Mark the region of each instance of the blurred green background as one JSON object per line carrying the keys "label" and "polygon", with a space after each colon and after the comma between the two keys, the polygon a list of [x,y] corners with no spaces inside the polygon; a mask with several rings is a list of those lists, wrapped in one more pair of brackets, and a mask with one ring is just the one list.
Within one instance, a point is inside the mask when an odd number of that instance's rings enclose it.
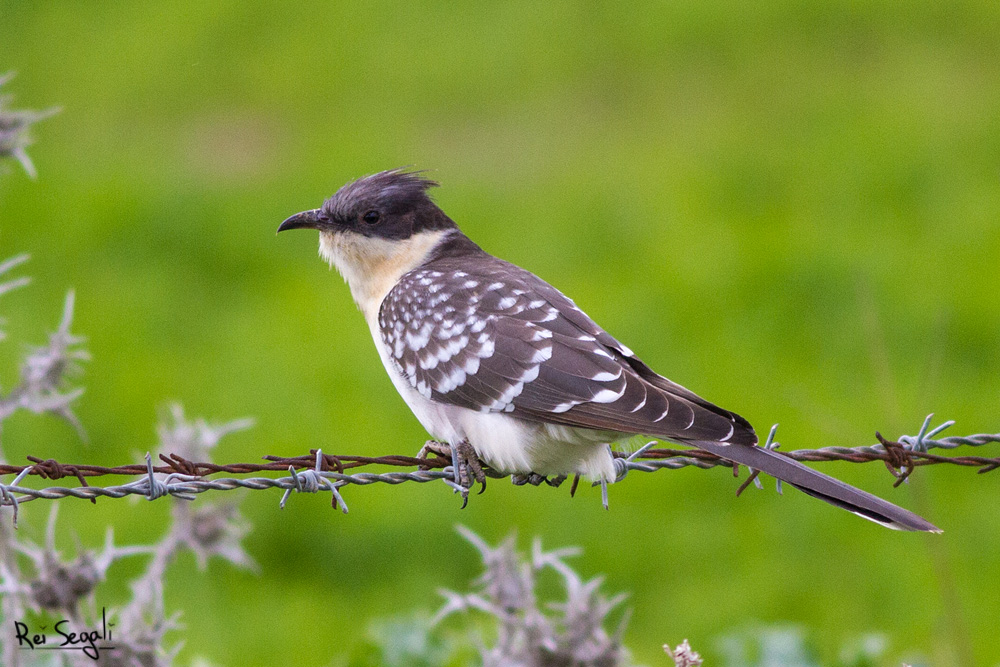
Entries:
{"label": "blurred green background", "polygon": [[[155,443],[156,412],[170,399],[182,400],[190,415],[257,418],[256,428],[223,441],[217,462],[304,453],[310,446],[344,454],[414,454],[426,435],[392,388],[342,280],[318,259],[312,234],[274,235],[286,215],[315,206],[350,178],[406,163],[434,170],[437,202],[483,247],[552,281],[660,372],[750,419],[763,432],[776,421],[784,448],[871,444],[876,428],[891,436],[915,432],[928,412],[959,421],[954,433],[1000,432],[1000,278],[1000,12],[995,2],[659,3],[256,3],[161,0],[154,3],[37,2],[0,4],[0,69],[19,72],[6,89],[24,107],[62,106],[62,113],[35,128],[36,182],[17,169],[0,177],[0,247],[4,256],[30,251],[33,286],[3,298],[11,341],[0,348],[3,376],[10,387],[25,342],[39,342],[57,322],[65,289],[77,289],[77,324],[92,351],[77,412],[91,437],[85,445],[65,423],[19,415],[5,424],[5,452],[100,464],[133,462]],[[203,574],[187,556],[170,571],[167,605],[184,611],[183,656],[203,655],[216,663],[321,665],[357,644],[371,619],[440,604],[439,587],[463,588],[478,571],[478,557],[452,530],[459,521],[493,541],[512,531],[550,546],[582,545],[581,574],[606,574],[608,592],[628,590],[634,612],[625,641],[640,662],[664,665],[661,645],[686,638],[711,659],[714,638],[750,623],[798,623],[817,634],[820,653],[830,660],[846,638],[883,631],[896,651],[939,665],[998,664],[1000,599],[991,583],[1000,551],[996,504],[1000,476],[926,467],[898,490],[881,465],[824,464],[822,469],[924,514],[947,532],[939,537],[893,533],[797,493],[750,492],[735,500],[736,481],[722,470],[634,475],[611,491],[611,511],[603,511],[595,489],[514,488],[499,480],[465,509],[443,484],[348,488],[349,516],[331,511],[326,496],[297,496],[279,513],[277,493],[248,493],[242,508],[255,526],[247,547],[262,567],[259,576],[214,561]],[[60,521],[67,550],[75,533],[94,546],[109,523],[121,542],[154,540],[169,508],[161,502],[65,502]],[[25,507],[20,530],[40,539],[47,509],[40,503]]]}

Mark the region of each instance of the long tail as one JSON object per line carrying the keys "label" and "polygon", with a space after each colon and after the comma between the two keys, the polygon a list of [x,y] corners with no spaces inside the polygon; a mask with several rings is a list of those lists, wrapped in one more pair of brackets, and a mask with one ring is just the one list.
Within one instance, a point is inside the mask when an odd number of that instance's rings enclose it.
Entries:
{"label": "long tail", "polygon": [[726,459],[748,466],[782,480],[810,495],[891,529],[899,530],[941,533],[940,529],[916,514],[810,468],[799,462],[761,447],[708,441],[694,440],[684,442]]}

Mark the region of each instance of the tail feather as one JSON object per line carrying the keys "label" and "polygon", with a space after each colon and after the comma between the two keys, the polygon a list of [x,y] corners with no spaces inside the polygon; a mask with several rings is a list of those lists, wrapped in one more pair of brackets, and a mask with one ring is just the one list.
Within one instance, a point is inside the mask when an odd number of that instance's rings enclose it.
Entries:
{"label": "tail feather", "polygon": [[806,466],[799,462],[761,447],[695,440],[684,442],[723,458],[748,466],[782,480],[812,496],[892,529],[910,531],[922,531],[938,533],[942,531],[918,515]]}

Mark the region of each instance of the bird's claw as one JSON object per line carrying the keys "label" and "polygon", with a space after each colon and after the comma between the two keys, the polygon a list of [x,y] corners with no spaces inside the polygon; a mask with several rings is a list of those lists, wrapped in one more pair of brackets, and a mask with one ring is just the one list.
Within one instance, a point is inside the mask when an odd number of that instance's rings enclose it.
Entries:
{"label": "bird's claw", "polygon": [[462,496],[463,501],[462,510],[467,506],[469,491],[477,482],[481,485],[480,495],[486,488],[486,476],[481,463],[474,449],[467,440],[462,440],[453,445],[432,440],[428,440],[421,449],[417,457],[424,458],[428,452],[451,458],[454,475],[454,479],[444,481]]}
{"label": "bird's claw", "polygon": [[458,483],[454,482],[453,480],[445,479],[444,482],[451,487],[452,487],[455,492],[461,494],[463,501],[461,509],[465,509],[468,502],[469,488],[463,486]]}

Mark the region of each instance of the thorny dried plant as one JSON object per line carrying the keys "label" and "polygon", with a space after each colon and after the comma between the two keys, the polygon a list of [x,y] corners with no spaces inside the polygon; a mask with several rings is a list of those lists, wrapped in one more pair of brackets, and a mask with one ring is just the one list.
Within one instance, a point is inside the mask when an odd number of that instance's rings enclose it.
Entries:
{"label": "thorny dried plant", "polygon": [[[86,632],[103,622],[105,610],[98,611],[95,592],[106,579],[111,565],[128,556],[148,557],[146,569],[131,582],[131,599],[118,609],[109,610],[116,626],[114,648],[101,651],[98,664],[117,667],[160,667],[172,664],[181,644],[165,648],[165,635],[178,627],[178,614],[167,615],[164,603],[164,577],[168,566],[184,549],[193,552],[201,569],[210,557],[218,557],[244,569],[257,567],[241,544],[250,527],[232,502],[200,505],[195,509],[184,500],[175,500],[167,532],[155,544],[116,546],[111,527],[100,552],[84,548],[77,540],[75,557],[66,559],[56,548],[57,504],[51,507],[43,545],[37,545],[16,532],[5,507],[0,507],[0,659],[6,667],[47,664],[94,665],[96,660],[82,652],[54,653],[19,650],[16,623],[32,617],[66,618],[68,631]],[[68,376],[81,372],[80,363],[90,358],[81,338],[70,332],[74,309],[74,292],[67,294],[60,323],[45,345],[29,348],[22,361],[19,380],[8,392],[0,391],[0,423],[22,409],[38,415],[49,414],[68,420],[84,438],[83,427],[70,406],[83,392],[82,387],[66,387]],[[171,405],[159,428],[160,451],[204,460],[224,435],[252,426],[250,419],[214,425],[203,420],[187,421],[179,404]],[[9,96],[0,96],[0,158],[14,158],[33,178],[36,171],[25,149],[31,142],[29,130],[34,123],[57,112],[53,109],[41,112],[8,109]],[[0,297],[31,282],[29,277],[6,277],[30,258],[24,253],[0,263]],[[0,76],[0,87],[10,80],[12,75]],[[7,336],[0,328],[0,342]],[[0,446],[0,463],[5,460]]]}
{"label": "thorny dried plant", "polygon": [[[164,603],[164,578],[168,567],[181,551],[191,551],[202,569],[210,557],[219,557],[243,569],[257,567],[241,544],[250,527],[232,502],[197,505],[174,499],[168,531],[155,544],[116,546],[110,527],[101,551],[88,550],[77,542],[74,558],[65,558],[56,547],[57,504],[52,505],[42,546],[34,543],[15,532],[6,507],[0,509],[0,658],[5,666],[53,664],[94,665],[94,659],[83,653],[70,652],[54,658],[50,652],[20,651],[14,621],[43,617],[67,620],[66,631],[85,632],[101,626],[104,612],[96,604],[96,591],[105,580],[112,565],[125,557],[138,556],[149,558],[145,570],[131,582],[131,599],[119,608],[107,611],[115,623],[113,649],[101,650],[99,664],[126,667],[161,667],[172,664],[181,644],[166,648],[166,634],[178,628],[178,614],[168,615]],[[19,381],[10,391],[0,394],[0,423],[20,409],[64,418],[84,433],[70,405],[82,394],[82,388],[65,388],[67,376],[80,370],[79,363],[90,358],[79,337],[71,333],[74,300],[72,291],[67,296],[60,324],[46,345],[28,349],[22,364]],[[218,424],[186,419],[180,405],[171,405],[158,429],[161,453],[178,452],[204,461],[223,436],[251,425],[250,419]],[[0,295],[29,283],[27,277],[0,282]],[[22,255],[0,263],[0,277],[28,259]]]}
{"label": "thorny dried plant", "polygon": [[664,644],[664,650],[669,657],[674,661],[675,667],[698,667],[702,665],[703,661],[699,653],[694,651],[686,638],[672,650],[669,645]]}
{"label": "thorny dried plant", "polygon": [[[84,358],[86,353],[73,347],[80,341],[68,333],[72,317],[73,298],[69,293],[60,326],[50,337],[49,345],[28,350],[22,364],[19,383],[6,393],[0,392],[0,424],[20,408],[37,414],[52,413],[78,424],[69,406],[80,394],[80,390],[61,391],[65,373],[76,362]],[[0,512],[0,610],[4,619],[22,618],[28,609],[36,610],[58,599],[69,602],[68,591],[85,588],[83,580],[68,573],[61,573],[55,561],[19,542],[5,509]],[[3,624],[3,649],[0,655],[5,665],[18,665],[18,653],[9,640],[13,635],[13,622]],[[27,277],[4,279],[0,286],[0,296],[31,283]],[[5,276],[29,259],[27,255],[19,255],[0,263],[0,276]],[[36,561],[36,577],[28,577],[22,570],[17,556],[20,551]],[[0,446],[0,462],[5,459]]]}
{"label": "thorny dried plant", "polygon": [[82,387],[61,390],[67,377],[80,371],[80,362],[90,359],[89,353],[81,346],[83,338],[70,333],[74,308],[74,291],[68,291],[60,324],[56,331],[50,334],[48,344],[30,348],[21,365],[20,380],[9,392],[0,396],[0,422],[19,409],[25,409],[37,414],[49,413],[64,419],[76,428],[81,437],[85,439],[83,428],[71,407],[72,403],[81,396],[84,391]]}
{"label": "thorny dried plant", "polygon": [[[485,637],[477,637],[483,667],[553,667],[565,665],[579,667],[626,667],[631,664],[628,652],[622,644],[622,635],[628,619],[628,613],[623,614],[613,632],[605,630],[611,613],[627,597],[622,593],[609,598],[598,592],[603,578],[584,580],[565,562],[566,558],[580,553],[576,548],[543,551],[539,539],[533,543],[530,559],[518,554],[513,536],[492,547],[470,530],[460,526],[457,530],[481,553],[485,572],[473,583],[474,591],[464,594],[442,590],[446,602],[433,620],[435,625],[451,614],[460,611],[476,610],[496,621],[496,638],[489,646]],[[540,605],[536,591],[537,576],[545,569],[556,571],[565,590],[565,600]]]}
{"label": "thorny dried plant", "polygon": [[[11,158],[19,162],[25,171],[31,178],[35,178],[37,174],[33,163],[27,153],[27,147],[33,142],[29,131],[34,124],[57,113],[59,109],[55,108],[39,111],[8,108],[12,97],[8,95],[0,95],[0,158]],[[13,73],[8,73],[0,76],[0,88],[14,77]]]}
{"label": "thorny dried plant", "polygon": [[160,451],[164,454],[175,454],[192,461],[209,460],[211,451],[223,437],[231,433],[247,429],[253,426],[254,420],[247,418],[235,420],[220,424],[212,424],[200,418],[190,423],[185,417],[181,404],[172,403],[162,416],[157,431],[160,443]]}

